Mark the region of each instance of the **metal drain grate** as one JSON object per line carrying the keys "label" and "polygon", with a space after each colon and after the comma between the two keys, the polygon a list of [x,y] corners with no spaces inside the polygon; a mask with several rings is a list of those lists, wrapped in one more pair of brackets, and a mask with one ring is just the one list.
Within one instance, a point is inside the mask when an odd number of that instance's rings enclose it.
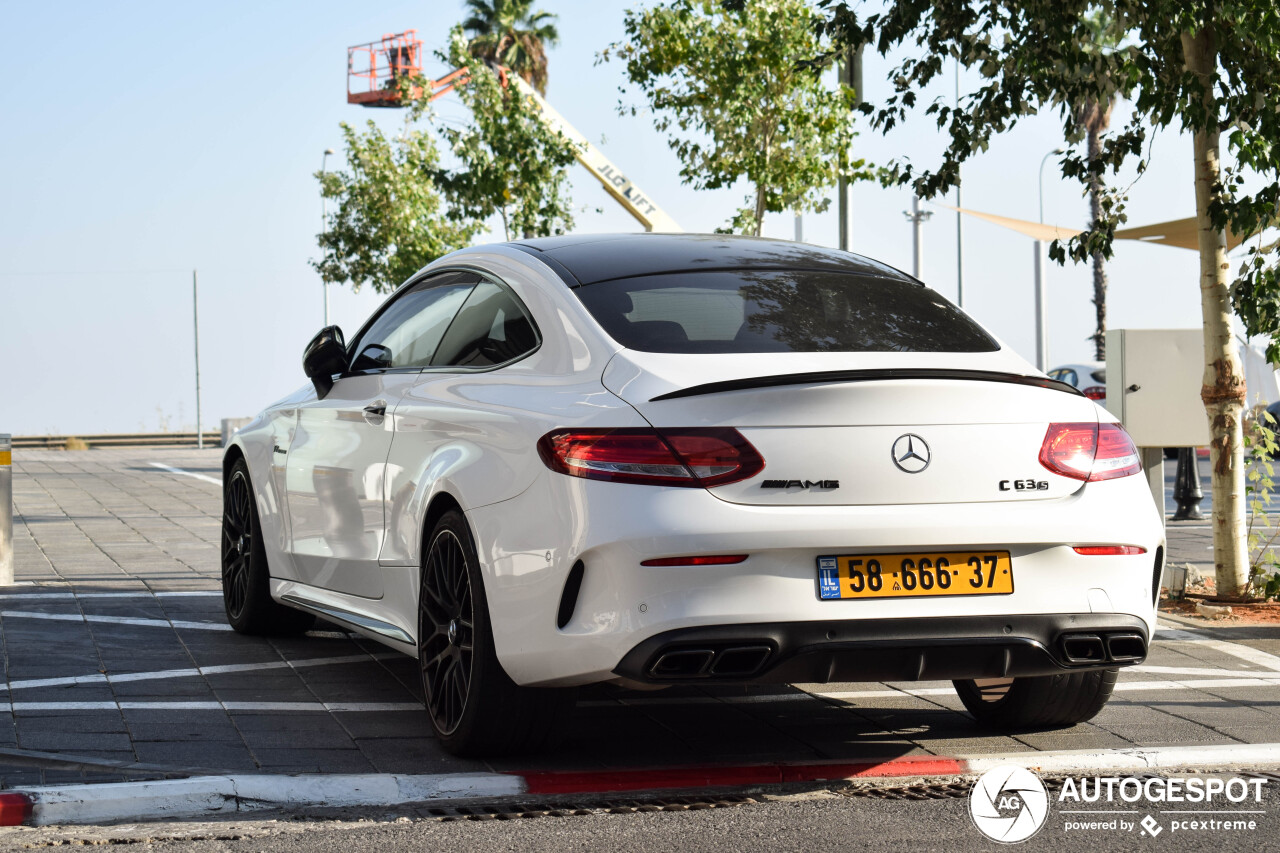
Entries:
{"label": "metal drain grate", "polygon": [[610,800],[602,801],[567,801],[488,804],[426,809],[422,812],[424,817],[441,821],[470,820],[474,821],[527,819],[543,817],[562,817],[668,811],[689,811],[726,808],[757,803],[755,799],[748,797],[722,797],[710,798],[692,796],[675,798]]}
{"label": "metal drain grate", "polygon": [[936,784],[902,786],[894,787],[865,787],[841,789],[835,792],[847,798],[860,798],[894,800],[930,800],[963,798],[968,796],[972,786],[972,783],[940,783]]}

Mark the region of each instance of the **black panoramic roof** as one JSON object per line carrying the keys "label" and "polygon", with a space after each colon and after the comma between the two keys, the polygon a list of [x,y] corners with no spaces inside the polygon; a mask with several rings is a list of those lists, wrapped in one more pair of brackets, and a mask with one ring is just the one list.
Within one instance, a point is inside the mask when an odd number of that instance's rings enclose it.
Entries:
{"label": "black panoramic roof", "polygon": [[631,233],[570,235],[514,241],[513,246],[550,261],[570,286],[585,285],[615,279],[674,272],[700,270],[751,269],[821,270],[913,281],[911,277],[891,267],[853,253],[786,241],[731,235]]}

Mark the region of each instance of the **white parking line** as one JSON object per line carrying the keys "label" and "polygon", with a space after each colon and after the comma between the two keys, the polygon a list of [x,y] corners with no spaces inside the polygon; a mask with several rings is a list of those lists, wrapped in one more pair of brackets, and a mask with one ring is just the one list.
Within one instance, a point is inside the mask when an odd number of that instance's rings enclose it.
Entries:
{"label": "white parking line", "polygon": [[215,478],[202,474],[185,470],[157,462],[150,462],[151,466],[179,475],[187,476],[216,485],[221,486],[222,482],[220,478]]}
{"label": "white parking line", "polygon": [[107,623],[151,627],[164,627],[220,631],[232,631],[230,625],[223,623],[197,622],[177,620],[164,620],[98,615],[66,614],[57,614],[28,611],[17,611],[5,610],[0,612],[0,618],[26,618],[42,620]]}
{"label": "white parking line", "polygon": [[[817,699],[830,699],[840,701],[912,697],[925,697],[956,695],[953,687],[929,687],[910,689],[883,688],[852,691],[822,691],[734,696],[651,697],[647,696],[632,697],[615,700],[589,700],[578,703],[585,707],[603,707],[619,705],[667,705],[724,703],[733,704],[779,703]],[[1252,673],[1226,678],[1117,682],[1115,692],[1137,692],[1179,690],[1200,690],[1214,688],[1237,688],[1280,687],[1280,674]]]}
{"label": "white parking line", "polygon": [[223,593],[219,590],[185,591],[163,592],[144,591],[132,592],[109,592],[89,593],[63,592],[0,594],[0,600],[11,602],[57,600],[99,599],[149,597],[168,598],[191,597],[221,597]]}
{"label": "white parking line", "polygon": [[159,701],[12,702],[0,704],[0,712],[27,713],[58,711],[126,710],[179,710],[196,711],[207,710],[253,712],[330,712],[339,713],[405,711],[424,711],[424,706],[418,702],[350,703],[297,702],[229,702],[207,701]]}
{"label": "white parking line", "polygon": [[1260,650],[1242,644],[1207,638],[1196,632],[1181,630],[1161,629],[1158,634],[1162,640],[1176,642],[1189,642],[1225,653],[1275,672],[1280,672],[1280,658]]}
{"label": "white parking line", "polygon": [[34,688],[102,683],[112,684],[144,681],[194,677],[286,668],[300,668],[357,663],[404,657],[395,651],[385,653],[349,655],[291,661],[287,660],[256,663],[219,665],[203,667],[117,674],[91,673],[87,675],[13,681],[7,687],[0,683],[0,692]]}
{"label": "white parking line", "polygon": [[1255,670],[1239,670],[1205,667],[1177,667],[1143,664],[1126,668],[1123,672],[1151,673],[1155,674],[1221,677],[1247,677],[1259,675],[1267,676],[1270,672],[1259,672]]}

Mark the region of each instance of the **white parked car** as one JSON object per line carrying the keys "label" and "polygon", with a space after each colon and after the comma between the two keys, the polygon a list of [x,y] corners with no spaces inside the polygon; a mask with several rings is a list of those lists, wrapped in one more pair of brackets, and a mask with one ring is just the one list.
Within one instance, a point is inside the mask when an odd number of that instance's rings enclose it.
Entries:
{"label": "white parked car", "polygon": [[394,293],[348,344],[337,327],[326,328],[307,347],[303,365],[313,384],[268,408],[238,434],[226,454],[223,580],[228,621],[242,633],[301,632],[317,615],[419,658],[430,721],[444,746],[462,755],[545,747],[579,685],[950,680],[979,722],[1005,729],[1064,726],[1093,717],[1108,699],[1119,667],[1143,661],[1152,635],[1164,533],[1134,447],[1123,428],[1074,388],[1042,375],[933,290],[888,266],[855,255],[787,242],[723,236],[634,234],[566,236],[466,249],[435,261]]}
{"label": "white parked car", "polygon": [[1104,406],[1106,401],[1106,367],[1105,362],[1094,362],[1062,365],[1049,371],[1049,376],[1077,388],[1087,397]]}

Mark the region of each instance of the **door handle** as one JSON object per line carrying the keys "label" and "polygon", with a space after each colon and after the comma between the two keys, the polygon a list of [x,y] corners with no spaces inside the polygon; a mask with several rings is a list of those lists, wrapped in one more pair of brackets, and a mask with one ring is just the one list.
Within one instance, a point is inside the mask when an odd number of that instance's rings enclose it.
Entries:
{"label": "door handle", "polygon": [[381,417],[385,416],[386,409],[386,405],[385,401],[376,401],[375,403],[365,406],[363,410],[367,415],[375,417]]}

